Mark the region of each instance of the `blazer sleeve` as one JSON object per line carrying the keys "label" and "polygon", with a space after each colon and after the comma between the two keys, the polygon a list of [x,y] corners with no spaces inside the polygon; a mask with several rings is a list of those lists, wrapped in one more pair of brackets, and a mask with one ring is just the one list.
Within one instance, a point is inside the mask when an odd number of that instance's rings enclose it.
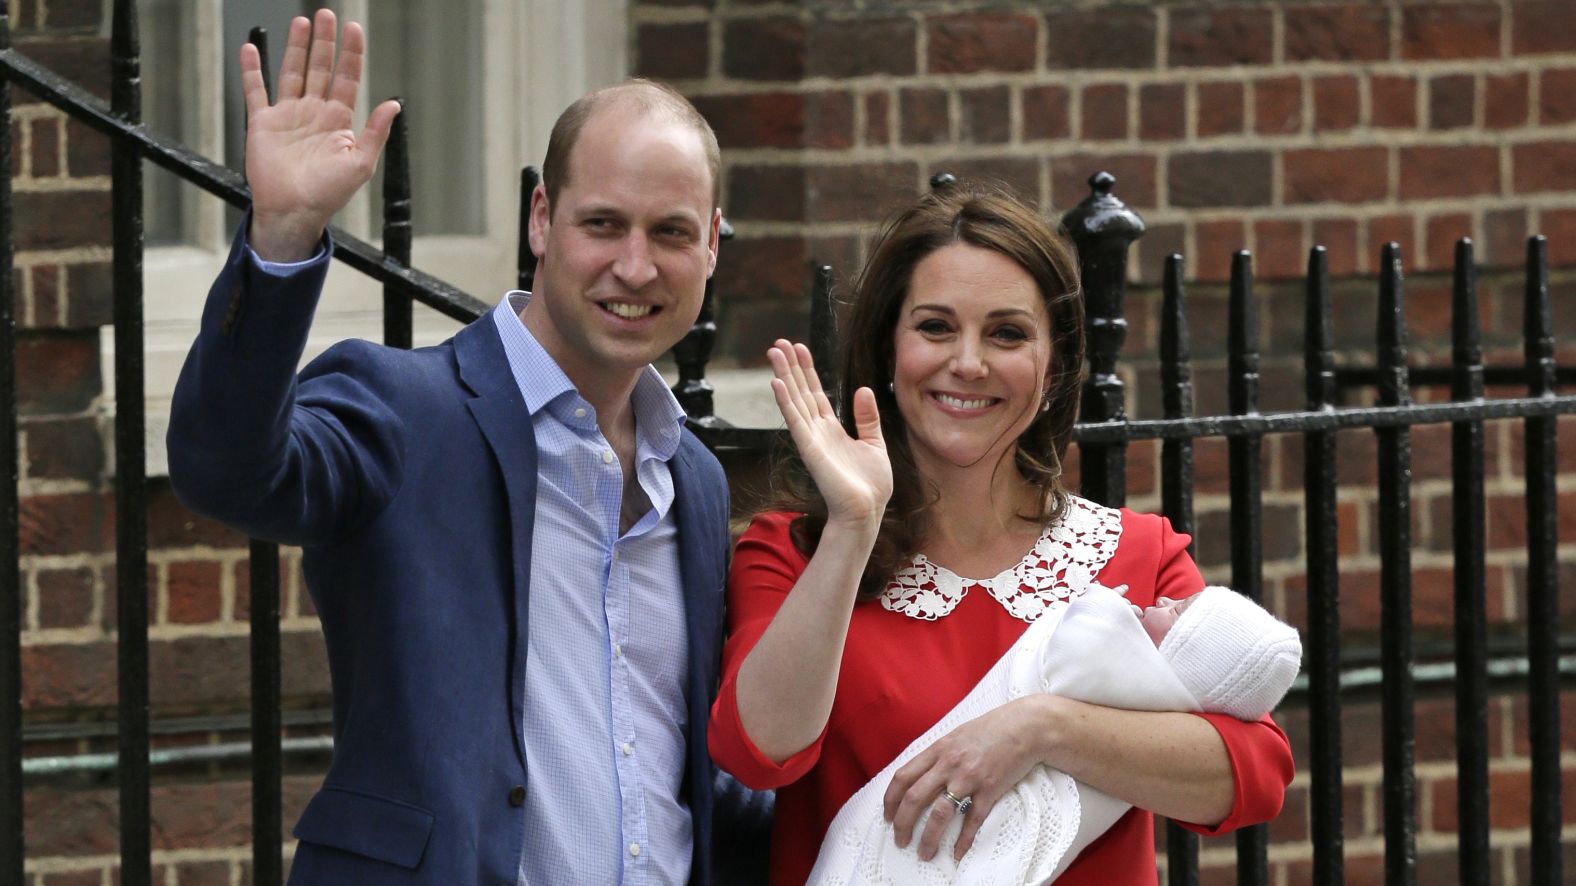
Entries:
{"label": "blazer sleeve", "polygon": [[736,679],[740,665],[759,640],[806,566],[807,561],[792,545],[787,528],[795,515],[779,512],[758,515],[740,539],[734,553],[727,589],[728,636],[723,649],[721,688],[712,708],[708,731],[708,748],[716,764],[737,778],[744,785],[759,790],[778,788],[798,780],[815,765],[826,731],[809,746],[779,764],[762,754],[747,734],[738,715]]}
{"label": "blazer sleeve", "polygon": [[210,290],[197,339],[183,367],[173,395],[167,444],[171,484],[180,500],[191,510],[220,520],[256,537],[300,545],[320,544],[382,508],[398,486],[402,427],[388,401],[399,385],[377,347],[364,342],[341,342],[296,376],[328,265],[328,240],[321,258],[282,275],[262,270],[245,245],[246,218],[238,232],[225,266]]}

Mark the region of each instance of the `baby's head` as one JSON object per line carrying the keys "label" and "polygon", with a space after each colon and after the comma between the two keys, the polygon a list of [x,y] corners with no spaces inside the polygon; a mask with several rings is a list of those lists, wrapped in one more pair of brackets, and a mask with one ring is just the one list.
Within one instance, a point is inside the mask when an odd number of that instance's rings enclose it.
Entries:
{"label": "baby's head", "polygon": [[1205,711],[1225,713],[1243,720],[1255,720],[1272,710],[1290,687],[1300,669],[1301,647],[1298,632],[1247,598],[1225,587],[1210,587],[1181,601],[1164,600],[1142,613],[1141,620],[1166,661]]}

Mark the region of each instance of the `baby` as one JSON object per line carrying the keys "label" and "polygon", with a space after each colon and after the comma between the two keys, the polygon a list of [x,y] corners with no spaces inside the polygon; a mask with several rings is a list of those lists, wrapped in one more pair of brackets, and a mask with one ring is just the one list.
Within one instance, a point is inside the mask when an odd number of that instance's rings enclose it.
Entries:
{"label": "baby", "polygon": [[808,883],[829,886],[849,884],[1040,884],[1052,881],[1130,806],[1046,766],[1037,766],[1001,799],[979,829],[973,846],[960,862],[950,854],[961,828],[960,817],[952,820],[932,861],[920,861],[914,846],[899,850],[882,815],[881,798],[895,771],[939,738],[990,709],[1031,692],[1048,692],[1083,701],[1127,709],[1206,711],[1254,721],[1269,712],[1287,692],[1301,665],[1299,634],[1252,601],[1226,588],[1211,587],[1180,601],[1163,598],[1144,610],[1127,602],[1121,592],[1095,584],[1064,607],[1053,609],[1037,620],[960,703],[853,796],[837,814],[825,839]]}

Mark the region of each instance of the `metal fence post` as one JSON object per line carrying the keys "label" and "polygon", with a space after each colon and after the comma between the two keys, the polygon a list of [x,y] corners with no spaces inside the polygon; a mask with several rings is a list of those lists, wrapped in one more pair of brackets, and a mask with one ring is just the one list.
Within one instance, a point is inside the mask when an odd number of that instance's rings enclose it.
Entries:
{"label": "metal fence post", "polygon": [[[1102,171],[1089,178],[1091,195],[1063,216],[1062,225],[1076,246],[1086,307],[1087,344],[1090,375],[1083,394],[1080,420],[1084,422],[1125,421],[1125,386],[1116,371],[1116,360],[1126,335],[1124,304],[1128,247],[1145,232],[1142,219],[1112,194],[1115,177]],[[1125,503],[1125,441],[1080,446],[1080,475],[1083,496],[1112,507]]]}

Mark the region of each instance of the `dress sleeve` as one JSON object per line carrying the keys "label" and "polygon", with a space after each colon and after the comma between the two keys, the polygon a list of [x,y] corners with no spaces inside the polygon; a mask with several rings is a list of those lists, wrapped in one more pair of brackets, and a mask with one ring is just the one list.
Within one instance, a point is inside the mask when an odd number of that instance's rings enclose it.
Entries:
{"label": "dress sleeve", "polygon": [[[1212,826],[1179,822],[1183,827],[1201,834],[1211,836],[1270,820],[1280,813],[1286,788],[1295,774],[1289,739],[1268,715],[1256,722],[1244,722],[1228,715],[1201,713],[1201,717],[1214,727],[1226,746],[1234,782],[1233,806],[1226,819]],[[1198,592],[1204,584],[1198,568],[1186,550],[1191,537],[1174,531],[1167,520],[1162,519],[1160,529],[1160,557],[1155,580],[1155,595],[1181,599]]]}
{"label": "dress sleeve", "polygon": [[795,515],[779,511],[758,515],[740,539],[734,553],[726,592],[728,636],[723,649],[721,685],[708,724],[708,749],[717,764],[751,789],[773,789],[797,781],[817,763],[825,731],[809,746],[778,764],[761,753],[742,726],[738,712],[736,682],[740,665],[763,634],[806,566],[806,559],[793,547],[788,528]]}

